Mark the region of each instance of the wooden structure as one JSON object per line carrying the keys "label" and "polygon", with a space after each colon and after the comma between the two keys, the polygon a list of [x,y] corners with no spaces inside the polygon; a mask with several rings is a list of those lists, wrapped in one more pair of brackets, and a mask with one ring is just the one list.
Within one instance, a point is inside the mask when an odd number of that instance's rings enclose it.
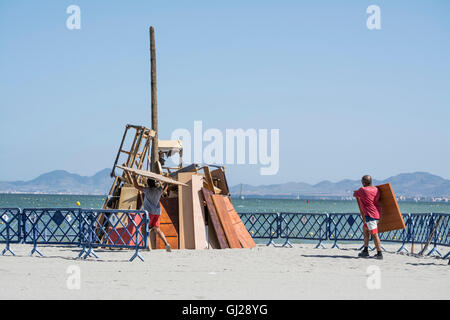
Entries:
{"label": "wooden structure", "polygon": [[[127,124],[112,169],[111,176],[114,180],[103,206],[104,209],[142,209],[143,197],[135,187],[131,175],[137,175],[137,185],[145,186],[147,177],[170,185],[166,193],[161,197],[161,208],[160,227],[166,238],[173,249],[237,248],[254,246],[254,243],[234,209],[229,198],[229,190],[225,174],[224,168],[217,166],[202,166],[195,164],[183,167],[182,162],[183,147],[180,140],[169,141],[159,140],[158,133],[157,85],[156,70],[156,52],[154,27],[150,27],[149,32],[150,39],[151,109],[151,129],[141,126]],[[165,166],[165,160],[175,154],[179,154],[179,165],[175,167]],[[161,248],[165,246],[158,237],[148,242],[152,248]],[[108,219],[101,215],[97,218],[100,226],[108,229]],[[126,216],[117,214],[118,219],[122,219],[123,226],[127,226]],[[116,170],[123,171],[116,176]],[[131,144],[126,143],[131,137]]]}

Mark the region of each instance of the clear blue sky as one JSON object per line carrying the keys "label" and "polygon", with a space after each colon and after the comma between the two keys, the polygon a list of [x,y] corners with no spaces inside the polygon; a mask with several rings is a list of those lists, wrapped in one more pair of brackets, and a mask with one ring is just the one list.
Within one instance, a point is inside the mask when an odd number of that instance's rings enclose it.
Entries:
{"label": "clear blue sky", "polygon": [[[427,171],[450,179],[450,0],[402,1],[361,0],[347,1],[90,1],[84,0],[62,1],[0,1],[0,181],[30,180],[42,173],[58,169],[89,176],[112,165],[126,122],[150,126],[149,48],[148,27],[152,24],[156,29],[160,137],[167,140],[175,128],[193,129],[193,120],[202,120],[204,128],[268,128],[280,128],[280,170],[276,176],[259,176],[259,165],[228,166],[229,183],[267,184],[294,181],[314,183],[324,180],[358,179],[368,172],[378,179],[405,172]],[[381,30],[366,29],[367,7],[372,3],[381,7]],[[67,8],[71,3],[81,7],[81,30],[66,29]]]}

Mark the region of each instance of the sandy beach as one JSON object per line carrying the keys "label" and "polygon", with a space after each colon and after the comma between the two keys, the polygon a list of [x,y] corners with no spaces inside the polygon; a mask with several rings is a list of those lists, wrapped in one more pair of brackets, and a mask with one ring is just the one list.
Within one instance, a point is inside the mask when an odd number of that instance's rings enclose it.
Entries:
{"label": "sandy beach", "polygon": [[[340,249],[330,249],[329,243],[326,249],[315,249],[313,244],[297,244],[292,248],[258,246],[252,249],[200,250],[175,250],[169,253],[162,250],[142,251],[145,262],[136,259],[133,263],[127,262],[134,252],[97,249],[100,259],[90,258],[86,260],[75,259],[80,250],[76,247],[39,246],[45,257],[28,257],[31,245],[11,245],[17,256],[0,256],[0,299],[197,299],[388,299],[450,299],[450,267],[447,260],[430,257],[419,257],[395,253],[399,245],[385,245],[384,260],[356,259],[358,244],[342,244]],[[70,283],[73,270],[79,270],[80,288],[73,288]],[[448,248],[441,248],[444,254],[448,252]]]}

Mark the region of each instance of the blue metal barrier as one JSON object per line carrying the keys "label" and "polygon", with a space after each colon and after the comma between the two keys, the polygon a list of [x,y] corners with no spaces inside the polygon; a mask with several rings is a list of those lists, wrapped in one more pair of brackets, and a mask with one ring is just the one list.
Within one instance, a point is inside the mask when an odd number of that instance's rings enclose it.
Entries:
{"label": "blue metal barrier", "polygon": [[[431,250],[428,252],[427,256],[432,255],[430,254],[436,253],[442,257],[442,255],[437,248],[438,245],[446,246],[450,246],[450,214],[441,214],[433,213],[431,218],[430,225],[429,234],[427,238],[428,240],[432,235],[432,242],[433,246]],[[434,235],[430,234],[434,231]]]}
{"label": "blue metal barrier", "polygon": [[267,246],[271,244],[276,245],[272,240],[279,238],[280,234],[279,229],[279,217],[278,213],[239,213],[240,218],[251,235],[255,239],[269,239]]}
{"label": "blue metal barrier", "polygon": [[379,233],[380,240],[383,242],[397,242],[402,244],[400,248],[396,252],[400,252],[403,250],[408,251],[405,246],[405,245],[408,241],[409,238],[410,240],[410,234],[411,228],[409,227],[412,223],[411,216],[410,214],[402,214],[405,224],[405,229],[402,229],[390,231]]}
{"label": "blue metal barrier", "polygon": [[147,211],[129,210],[89,209],[91,210],[82,209],[81,212],[81,230],[85,231],[81,241],[83,248],[79,255],[80,258],[84,253],[84,259],[92,255],[98,257],[92,248],[99,248],[97,247],[116,248],[135,249],[135,253],[130,259],[132,262],[137,256],[140,260],[144,261],[143,257],[139,254],[139,249],[144,249],[148,247],[149,226],[149,217]]}
{"label": "blue metal barrier", "polygon": [[292,247],[292,245],[289,241],[289,239],[317,240],[319,241],[316,247],[323,246],[322,241],[327,240],[328,222],[328,214],[304,213],[280,213],[280,228],[281,232],[280,237],[286,239],[286,240],[283,246],[288,245]]}
{"label": "blue metal barrier", "polygon": [[37,249],[37,244],[56,244],[79,245],[81,244],[79,208],[25,208],[22,211],[23,243],[33,244],[33,248],[30,254],[32,256],[35,252],[42,256],[44,255]]}
{"label": "blue metal barrier", "polygon": [[15,256],[15,253],[11,250],[10,245],[12,243],[17,243],[21,242],[22,238],[21,231],[21,212],[20,208],[0,208],[0,243],[6,243],[6,248],[1,252],[2,257],[6,252],[10,252],[11,254]]}
{"label": "blue metal barrier", "polygon": [[[36,254],[43,255],[37,248],[37,244],[61,244],[82,246],[79,256],[85,259],[90,256],[98,257],[93,249],[98,247],[134,249],[136,253],[130,258],[131,262],[137,257],[144,261],[138,250],[147,248],[149,231],[148,227],[149,219],[147,211],[64,208],[27,208],[22,210],[18,208],[0,208],[0,243],[6,243],[6,247],[2,252],[2,256],[8,251],[15,255],[9,245],[13,243],[21,243],[34,244],[30,255]],[[362,227],[363,223],[359,213],[334,213],[330,214],[308,213],[238,213],[253,239],[269,239],[267,245],[274,244],[273,239],[286,239],[282,246],[291,245],[289,239],[299,239],[311,241],[319,241],[316,247],[323,246],[322,242],[328,240],[334,241],[332,248],[339,248],[338,241],[363,241]],[[404,250],[408,251],[405,247],[405,243],[424,243],[431,241],[432,246],[427,255],[435,253],[442,257],[437,246],[450,246],[450,213],[445,213],[404,214],[406,229],[380,233],[381,242],[391,242],[402,243],[397,252]],[[443,258],[449,257],[449,251]]]}
{"label": "blue metal barrier", "polygon": [[335,240],[331,248],[335,247],[339,248],[338,241],[360,241],[364,240],[364,236],[362,230],[363,222],[360,214],[356,213],[335,213],[329,214],[328,233],[328,240]]}

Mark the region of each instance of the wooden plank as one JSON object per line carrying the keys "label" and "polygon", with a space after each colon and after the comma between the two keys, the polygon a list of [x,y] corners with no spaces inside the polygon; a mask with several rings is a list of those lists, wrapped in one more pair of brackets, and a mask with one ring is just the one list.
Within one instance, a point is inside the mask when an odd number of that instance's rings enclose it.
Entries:
{"label": "wooden plank", "polygon": [[207,247],[206,228],[204,208],[203,204],[201,190],[203,186],[203,176],[199,175],[193,175],[191,180],[192,184],[192,192],[193,214],[194,240],[194,249],[206,249]]}
{"label": "wooden plank", "polygon": [[[401,229],[405,229],[405,224],[400,210],[394,193],[391,185],[392,184],[389,183],[385,184],[376,186],[380,192],[380,199],[378,204],[381,208],[381,213],[379,222],[377,228],[379,233]],[[361,204],[359,199],[357,198],[358,207],[362,216],[363,222],[365,222],[364,214],[362,210]]]}
{"label": "wooden plank", "polygon": [[211,249],[221,249],[221,247],[218,241],[218,240],[215,229],[214,228],[210,222],[207,226],[208,232],[207,236],[208,242],[208,248]]}
{"label": "wooden plank", "polygon": [[120,166],[118,165],[117,167],[126,171],[133,173],[156,180],[161,182],[178,185],[182,185],[185,183],[180,182],[159,174],[149,171],[139,170],[137,169]]}
{"label": "wooden plank", "polygon": [[227,195],[229,195],[229,190],[224,172],[221,168],[211,171],[211,175],[213,179],[218,181],[218,185],[217,186],[222,192],[222,194]]}
{"label": "wooden plank", "polygon": [[222,195],[212,195],[213,202],[215,206],[218,215],[230,248],[241,248],[241,245],[237,235],[234,229],[234,227],[230,217],[227,211],[226,205]]}
{"label": "wooden plank", "polygon": [[[121,188],[119,202],[117,209],[133,210],[137,210],[138,191],[137,189],[131,186],[122,186]],[[128,225],[128,219],[126,214],[121,213],[117,213],[117,216],[125,226]],[[117,226],[118,228],[122,225],[118,224]]]}
{"label": "wooden plank", "polygon": [[185,172],[177,174],[177,180],[185,184],[178,187],[179,216],[179,249],[194,249],[193,226],[193,212],[192,193],[192,175],[196,174],[192,172]]}
{"label": "wooden plank", "polygon": [[376,186],[379,190],[381,194],[380,197],[379,204],[381,208],[381,215],[380,220],[378,226],[378,231],[383,232],[401,229],[405,229],[405,224],[392,187],[390,183],[385,184]]}
{"label": "wooden plank", "polygon": [[241,244],[243,248],[252,248],[256,246],[256,244],[237,213],[234,208],[229,197],[223,197],[228,213],[230,217],[236,233]]}
{"label": "wooden plank", "polygon": [[122,186],[119,201],[118,209],[135,210],[137,209],[138,191],[135,187]]}
{"label": "wooden plank", "polygon": [[208,166],[204,166],[206,167],[203,167],[205,178],[205,185],[207,189],[213,192],[214,192],[214,185],[212,177]]}
{"label": "wooden plank", "polygon": [[[179,226],[178,203],[178,198],[162,198],[160,204],[161,202],[161,206],[160,229],[164,234],[172,249],[179,249]],[[164,243],[157,235],[156,240],[156,249],[164,249],[165,247]]]}
{"label": "wooden plank", "polygon": [[[229,248],[223,228],[221,224],[211,197],[214,193],[209,190],[205,188],[202,188],[202,192],[206,203],[209,217],[208,222],[209,220],[209,233],[210,239],[216,237],[217,239],[218,248],[222,249]],[[213,246],[215,241],[212,239]],[[214,233],[211,232],[211,229],[213,229]]]}

